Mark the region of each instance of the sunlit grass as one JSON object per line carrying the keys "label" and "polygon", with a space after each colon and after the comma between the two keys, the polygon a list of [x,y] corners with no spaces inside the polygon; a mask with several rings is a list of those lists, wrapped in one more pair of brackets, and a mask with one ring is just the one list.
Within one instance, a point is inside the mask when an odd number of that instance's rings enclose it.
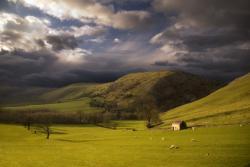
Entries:
{"label": "sunlit grass", "polygon": [[[214,128],[200,128],[193,131],[188,129],[183,131],[175,132],[157,129],[153,130],[147,130],[143,129],[144,122],[135,122],[131,121],[127,122],[116,122],[123,127],[113,130],[89,125],[87,126],[69,126],[59,125],[51,127],[56,132],[61,132],[56,134],[52,134],[49,140],[45,140],[45,134],[39,133],[35,134],[18,125],[0,125],[0,166],[3,167],[64,167],[83,167],[154,167],[169,167],[188,166],[192,167],[209,166],[213,167],[244,166],[250,163],[249,151],[250,145],[249,126],[229,126]],[[179,147],[178,149],[169,149],[170,145],[175,145]],[[126,127],[134,127],[137,131],[126,130]]]}

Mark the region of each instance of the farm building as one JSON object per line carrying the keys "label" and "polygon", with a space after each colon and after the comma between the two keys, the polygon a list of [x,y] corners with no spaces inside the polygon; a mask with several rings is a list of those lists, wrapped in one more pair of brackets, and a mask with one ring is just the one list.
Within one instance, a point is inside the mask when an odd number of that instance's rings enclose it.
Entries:
{"label": "farm building", "polygon": [[177,131],[177,130],[181,130],[187,128],[186,122],[182,121],[177,121],[173,122],[171,126],[172,130]]}

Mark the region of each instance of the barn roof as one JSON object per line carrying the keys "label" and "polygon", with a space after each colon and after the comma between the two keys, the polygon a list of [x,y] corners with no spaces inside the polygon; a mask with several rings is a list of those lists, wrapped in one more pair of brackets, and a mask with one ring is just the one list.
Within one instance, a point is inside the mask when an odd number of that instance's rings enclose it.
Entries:
{"label": "barn roof", "polygon": [[181,124],[185,121],[179,120],[181,121],[175,121],[171,124]]}

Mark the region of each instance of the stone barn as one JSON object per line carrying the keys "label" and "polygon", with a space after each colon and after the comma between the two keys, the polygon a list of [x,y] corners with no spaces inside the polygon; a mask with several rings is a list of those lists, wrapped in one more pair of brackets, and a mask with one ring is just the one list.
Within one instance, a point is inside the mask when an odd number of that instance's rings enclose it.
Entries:
{"label": "stone barn", "polygon": [[175,131],[185,129],[187,128],[187,126],[186,122],[182,121],[176,121],[172,123],[171,127],[173,131]]}

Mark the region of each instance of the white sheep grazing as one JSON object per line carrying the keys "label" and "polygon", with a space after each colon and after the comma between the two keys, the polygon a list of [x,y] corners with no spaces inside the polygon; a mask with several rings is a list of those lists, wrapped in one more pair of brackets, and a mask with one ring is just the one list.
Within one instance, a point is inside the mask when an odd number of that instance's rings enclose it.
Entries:
{"label": "white sheep grazing", "polygon": [[179,147],[175,145],[172,145],[168,148],[171,149],[178,149]]}
{"label": "white sheep grazing", "polygon": [[164,141],[165,141],[165,137],[161,137],[161,140]]}

